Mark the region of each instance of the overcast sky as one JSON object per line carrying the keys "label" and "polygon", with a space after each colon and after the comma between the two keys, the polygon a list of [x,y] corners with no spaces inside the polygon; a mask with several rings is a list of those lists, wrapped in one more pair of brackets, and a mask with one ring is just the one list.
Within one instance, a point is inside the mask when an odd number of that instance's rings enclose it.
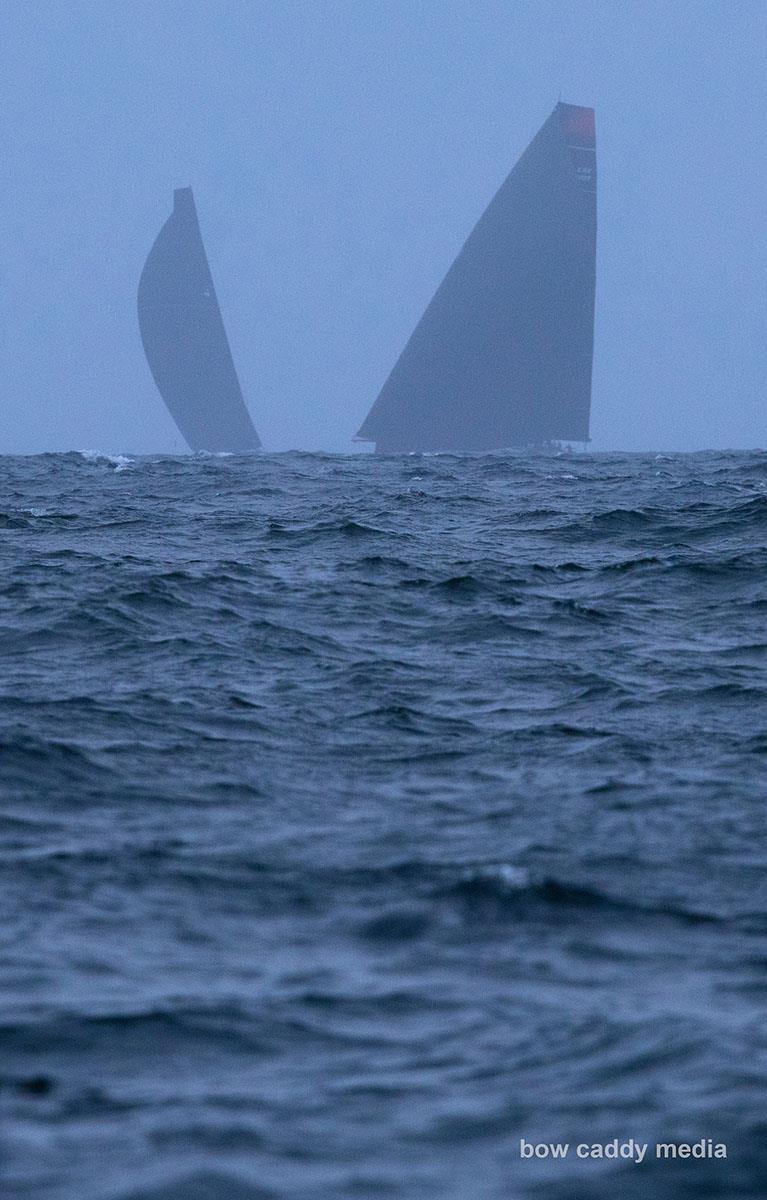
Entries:
{"label": "overcast sky", "polygon": [[597,108],[599,180],[599,257],[592,435],[595,449],[684,449],[767,446],[767,181],[765,169],[767,6],[763,0],[126,0],[6,0],[0,16],[4,69],[0,92],[7,141],[2,166],[2,406],[0,453],[70,449],[152,452],[186,448],[154,387],[138,337],[135,290],[146,254],[172,207],[172,188],[192,184],[212,271],[246,400],[266,447],[352,451],[351,440],[439,282],[490,198],[558,99]]}

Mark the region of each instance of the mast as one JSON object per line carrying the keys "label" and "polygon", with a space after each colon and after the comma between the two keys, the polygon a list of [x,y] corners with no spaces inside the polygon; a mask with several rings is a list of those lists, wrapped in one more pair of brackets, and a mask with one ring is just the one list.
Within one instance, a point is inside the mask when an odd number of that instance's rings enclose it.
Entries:
{"label": "mast", "polygon": [[596,264],[596,147],[593,109],[559,102],[482,215],[423,315],[358,433],[358,440],[374,441],[378,452],[436,451],[465,452],[541,446],[554,440],[588,441],[589,434]]}
{"label": "mast", "polygon": [[154,380],[182,435],[193,450],[244,452],[259,450],[261,444],[243,400],[200,231],[191,187],[175,189],[173,212],[163,226],[147,258],[138,286],[138,318],[143,345]]}

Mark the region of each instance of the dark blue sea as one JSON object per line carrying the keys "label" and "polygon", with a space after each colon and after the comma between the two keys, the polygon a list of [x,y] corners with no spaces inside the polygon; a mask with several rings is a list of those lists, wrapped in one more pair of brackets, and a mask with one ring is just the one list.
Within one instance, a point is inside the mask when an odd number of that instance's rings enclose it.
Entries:
{"label": "dark blue sea", "polygon": [[[5,1196],[30,1200],[639,1200],[762,1199],[767,1192],[767,824],[767,453],[357,458],[294,454],[235,457],[111,457],[73,453],[0,460],[0,1168]],[[606,1145],[647,1144],[645,1160],[577,1157],[575,1145]],[[725,1157],[656,1158],[656,1145],[726,1145]],[[521,1157],[521,1143],[568,1143],[564,1158]]]}

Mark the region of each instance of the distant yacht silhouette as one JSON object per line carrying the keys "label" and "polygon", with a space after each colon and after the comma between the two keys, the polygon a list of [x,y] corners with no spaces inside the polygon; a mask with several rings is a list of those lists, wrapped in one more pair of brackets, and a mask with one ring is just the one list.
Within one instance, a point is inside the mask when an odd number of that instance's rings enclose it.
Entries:
{"label": "distant yacht silhouette", "polygon": [[596,140],[593,108],[558,103],[479,220],[426,310],[354,440],[374,441],[378,452],[438,451],[461,452],[544,446],[555,441],[588,441],[592,374],[596,252]]}
{"label": "distant yacht silhouette", "polygon": [[258,450],[262,445],[243,400],[202,239],[191,187],[174,190],[174,211],[163,226],[147,258],[138,286],[138,318],[143,345],[154,380],[183,437],[194,451],[245,452]]}

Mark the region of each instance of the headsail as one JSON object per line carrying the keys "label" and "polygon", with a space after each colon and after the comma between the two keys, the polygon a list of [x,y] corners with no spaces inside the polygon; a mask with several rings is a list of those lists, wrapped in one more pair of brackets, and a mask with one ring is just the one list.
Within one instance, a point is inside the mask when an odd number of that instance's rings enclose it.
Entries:
{"label": "headsail", "polygon": [[180,431],[193,450],[247,452],[259,449],[261,444],[243,400],[203,244],[191,187],[174,191],[174,210],[158,235],[145,264],[138,287],[138,315],[142,341],[155,382]]}
{"label": "headsail", "polygon": [[595,290],[596,230],[596,151],[593,109],[560,103],[536,135],[475,227],[426,310],[357,435],[360,440],[374,441],[379,452],[430,451],[466,452],[543,445],[553,440],[588,441],[589,433]]}

